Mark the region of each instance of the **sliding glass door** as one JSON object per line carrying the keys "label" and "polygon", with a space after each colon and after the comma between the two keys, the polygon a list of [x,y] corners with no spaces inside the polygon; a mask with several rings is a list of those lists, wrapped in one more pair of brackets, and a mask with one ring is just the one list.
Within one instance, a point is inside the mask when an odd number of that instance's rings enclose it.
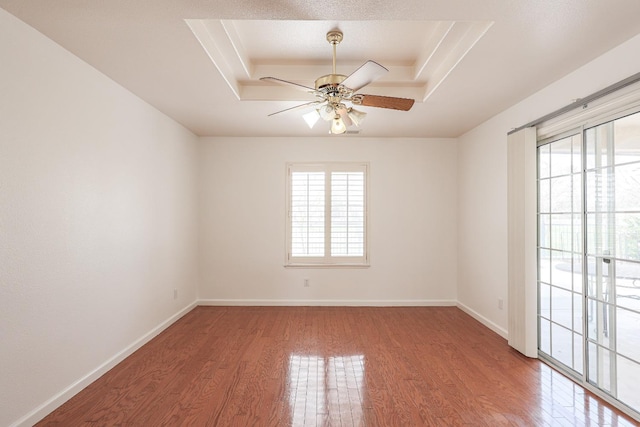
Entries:
{"label": "sliding glass door", "polygon": [[573,133],[555,140],[538,148],[538,258],[539,272],[538,276],[539,304],[539,349],[581,376],[583,370],[583,289],[581,268],[582,252],[582,142],[581,133]]}
{"label": "sliding glass door", "polygon": [[543,141],[538,148],[538,239],[539,353],[578,378],[635,411],[640,413],[640,112]]}

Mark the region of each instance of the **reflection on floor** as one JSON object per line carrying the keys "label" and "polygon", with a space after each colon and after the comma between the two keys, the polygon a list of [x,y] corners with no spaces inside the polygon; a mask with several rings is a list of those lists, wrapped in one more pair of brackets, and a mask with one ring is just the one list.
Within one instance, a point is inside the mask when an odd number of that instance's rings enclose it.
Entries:
{"label": "reflection on floor", "polygon": [[635,426],[635,423],[622,419],[609,407],[602,405],[601,401],[597,399],[580,386],[550,367],[542,365],[540,372],[540,398],[541,414],[545,425],[558,426]]}
{"label": "reflection on floor", "polygon": [[363,414],[362,385],[364,373],[364,355],[320,357],[321,356],[292,354],[289,361],[289,398],[292,414],[292,425],[321,425],[360,426]]}

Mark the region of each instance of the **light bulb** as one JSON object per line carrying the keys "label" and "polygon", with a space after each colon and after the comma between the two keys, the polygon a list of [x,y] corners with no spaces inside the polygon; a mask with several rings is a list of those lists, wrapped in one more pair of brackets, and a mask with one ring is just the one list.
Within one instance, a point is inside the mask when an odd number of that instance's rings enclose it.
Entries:
{"label": "light bulb", "polygon": [[345,132],[346,131],[346,127],[340,115],[335,114],[337,115],[332,119],[331,132],[333,134],[341,134]]}

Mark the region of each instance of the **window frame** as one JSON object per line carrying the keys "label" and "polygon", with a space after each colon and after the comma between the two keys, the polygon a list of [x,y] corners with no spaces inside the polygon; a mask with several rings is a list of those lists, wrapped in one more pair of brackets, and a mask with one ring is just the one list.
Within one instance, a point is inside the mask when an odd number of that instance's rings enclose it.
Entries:
{"label": "window frame", "polygon": [[[369,268],[369,249],[368,245],[369,239],[369,211],[368,207],[369,177],[370,166],[368,162],[287,162],[286,167],[286,193],[285,232],[286,236],[285,243],[285,267],[316,268],[320,267],[337,268],[345,267],[350,268]],[[331,256],[331,176],[332,172],[364,172],[364,211],[363,256]],[[324,256],[292,256],[292,172],[324,172],[325,176],[325,201]]]}

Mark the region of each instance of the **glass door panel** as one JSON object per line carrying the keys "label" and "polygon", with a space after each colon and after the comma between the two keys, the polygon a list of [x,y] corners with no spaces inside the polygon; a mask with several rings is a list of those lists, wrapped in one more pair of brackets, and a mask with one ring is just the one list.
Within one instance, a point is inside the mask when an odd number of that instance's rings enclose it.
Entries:
{"label": "glass door panel", "polygon": [[538,270],[540,351],[581,375],[583,371],[583,334],[582,233],[582,137],[580,132],[538,147]]}
{"label": "glass door panel", "polygon": [[585,130],[585,210],[586,247],[585,258],[587,263],[586,288],[586,326],[588,370],[586,380],[636,411],[640,411],[640,112]]}

